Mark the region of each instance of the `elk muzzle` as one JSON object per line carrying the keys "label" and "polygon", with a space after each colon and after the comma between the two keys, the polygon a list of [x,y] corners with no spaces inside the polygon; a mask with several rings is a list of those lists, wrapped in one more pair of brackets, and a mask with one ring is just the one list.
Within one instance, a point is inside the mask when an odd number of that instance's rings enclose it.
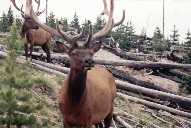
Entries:
{"label": "elk muzzle", "polygon": [[90,59],[86,59],[85,62],[85,66],[86,68],[90,68],[94,66],[95,63],[94,60]]}

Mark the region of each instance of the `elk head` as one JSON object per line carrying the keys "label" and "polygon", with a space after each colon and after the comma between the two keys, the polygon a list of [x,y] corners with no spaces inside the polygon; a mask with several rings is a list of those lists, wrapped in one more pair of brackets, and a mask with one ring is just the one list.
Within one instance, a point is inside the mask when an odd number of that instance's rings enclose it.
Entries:
{"label": "elk head", "polygon": [[[22,30],[21,35],[23,38],[25,34],[28,30],[33,29],[37,29],[39,28],[38,24],[34,22],[34,21],[30,16],[30,10],[29,5],[31,4],[30,2],[32,1],[26,0],[26,9],[24,13],[23,8],[23,4],[20,9],[19,7],[18,7],[15,1],[16,0],[11,0],[12,3],[15,8],[20,12],[22,17],[23,17],[24,21],[24,22],[22,26]],[[35,0],[36,3],[38,4],[36,14],[37,16],[41,15],[44,11],[40,12],[39,10],[40,4],[40,0],[39,1]]]}
{"label": "elk head", "polygon": [[[69,45],[70,43],[70,47],[62,43],[62,47],[67,54],[69,55],[71,62],[71,68],[75,68],[80,70],[90,66],[93,64],[93,56],[101,47],[101,41],[97,41],[109,34],[114,26],[118,25],[123,22],[124,20],[125,15],[123,15],[123,17],[120,23],[114,24],[113,20],[114,0],[110,0],[110,10],[108,16],[108,20],[103,29],[98,32],[93,34],[92,29],[92,27],[89,23],[89,32],[88,36],[86,40],[81,40],[83,34],[83,30],[80,34],[74,35],[76,36],[69,35],[61,29],[61,25],[62,24],[58,23],[57,28],[57,30],[46,25],[40,22],[37,16],[34,11],[32,5],[32,1],[30,6],[27,6],[31,9],[30,11],[30,15],[33,20],[42,28],[50,33],[54,36],[58,36],[63,38]],[[31,1],[33,0],[29,0]]]}

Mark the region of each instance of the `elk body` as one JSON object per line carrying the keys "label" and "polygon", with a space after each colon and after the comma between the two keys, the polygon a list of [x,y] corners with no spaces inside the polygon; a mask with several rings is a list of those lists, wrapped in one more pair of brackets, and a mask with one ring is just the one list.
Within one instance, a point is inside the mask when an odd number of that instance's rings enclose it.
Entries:
{"label": "elk body", "polygon": [[97,126],[101,126],[101,122],[104,121],[104,126],[107,128],[109,127],[112,119],[113,113],[113,109],[114,99],[116,96],[116,84],[113,75],[103,67],[92,67],[93,63],[93,56],[101,47],[101,43],[95,40],[102,38],[111,32],[112,28],[116,25],[113,24],[113,11],[114,5],[113,0],[110,0],[110,9],[107,23],[106,24],[103,29],[98,32],[94,34],[92,32],[92,28],[89,24],[89,34],[86,41],[81,39],[81,34],[74,36],[69,36],[61,30],[60,25],[58,26],[58,30],[53,29],[46,25],[41,23],[38,18],[35,14],[32,8],[32,0],[29,0],[31,5],[27,8],[31,8],[31,12],[30,15],[37,24],[44,29],[54,35],[58,36],[62,36],[65,41],[72,45],[69,47],[63,43],[62,47],[67,54],[69,55],[70,59],[70,72],[68,76],[65,80],[62,88],[59,92],[59,106],[60,110],[63,115],[64,119],[64,126],[84,126],[88,127],[94,124]]}
{"label": "elk body", "polygon": [[[22,7],[20,10],[18,7],[15,2],[15,0],[11,0],[16,9],[20,11],[22,16],[24,20],[24,22],[22,26],[21,35],[22,38],[26,38],[26,41],[24,45],[25,49],[26,60],[27,59],[29,55],[31,57],[34,45],[35,46],[40,46],[46,54],[47,56],[47,62],[50,62],[51,60],[50,55],[50,51],[49,47],[52,36],[50,33],[41,28],[28,16],[29,14],[29,10],[27,10],[27,7],[25,12],[22,11]],[[38,11],[40,4],[40,0],[38,3],[38,8],[36,13],[38,16],[43,13]],[[28,55],[29,50],[30,52]]]}

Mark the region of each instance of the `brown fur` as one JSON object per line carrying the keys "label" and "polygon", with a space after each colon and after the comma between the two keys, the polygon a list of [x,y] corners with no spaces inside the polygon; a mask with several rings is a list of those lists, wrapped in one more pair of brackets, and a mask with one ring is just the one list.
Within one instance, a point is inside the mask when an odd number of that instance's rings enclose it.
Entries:
{"label": "brown fur", "polygon": [[[69,84],[69,79],[71,76],[71,72],[68,78],[64,81],[64,85],[60,92],[59,102],[59,106],[62,113],[63,113],[64,119],[64,123],[66,126],[71,125],[89,126],[93,124],[97,124],[101,122],[103,120],[108,121],[107,120],[108,118],[109,122],[112,117],[113,107],[113,102],[116,95],[116,87],[114,79],[111,73],[104,68],[99,67],[95,67],[90,70],[87,71],[87,78],[85,84],[85,90],[83,91],[83,95],[80,100],[79,104],[75,105],[72,104],[70,98],[68,94]],[[107,124],[107,122],[106,122],[107,128],[111,124]],[[77,87],[78,83],[76,83]],[[78,90],[74,90],[75,92]]]}
{"label": "brown fur", "polygon": [[30,29],[27,31],[25,33],[27,41],[25,45],[25,49],[26,59],[28,55],[28,44],[30,44],[30,56],[31,56],[33,48],[33,46],[38,46],[42,47],[42,48],[47,55],[47,61],[50,62],[50,54],[49,45],[51,44],[49,44],[51,40],[52,37],[50,33],[46,31],[41,28],[37,28],[39,29]]}

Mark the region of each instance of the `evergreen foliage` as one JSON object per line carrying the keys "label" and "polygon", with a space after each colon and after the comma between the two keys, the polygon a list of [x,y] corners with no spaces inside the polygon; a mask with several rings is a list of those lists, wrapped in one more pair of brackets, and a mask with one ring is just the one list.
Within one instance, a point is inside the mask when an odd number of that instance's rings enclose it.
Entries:
{"label": "evergreen foliage", "polygon": [[88,20],[84,20],[86,21],[82,24],[84,30],[84,34],[87,36],[88,35],[90,31],[89,30],[90,27],[88,26],[92,23]]}
{"label": "evergreen foliage", "polygon": [[60,21],[63,26],[63,31],[68,31],[69,26],[67,18],[61,18],[61,20]]}
{"label": "evergreen foliage", "polygon": [[172,32],[172,35],[170,35],[171,46],[175,46],[179,45],[179,37],[180,35],[178,33],[178,29],[177,31],[175,24]]}
{"label": "evergreen foliage", "polygon": [[21,30],[22,26],[22,19],[18,18],[15,18],[15,20],[16,26],[18,30]]}
{"label": "evergreen foliage", "polygon": [[105,24],[105,20],[102,19],[100,15],[98,18],[97,16],[96,23],[94,25],[94,33],[98,32],[99,31],[103,28]]}
{"label": "evergreen foliage", "polygon": [[116,30],[112,33],[112,35],[117,42],[119,42],[120,48],[124,49],[128,49],[127,50],[131,48],[132,47],[134,47],[134,39],[135,41],[134,34],[135,36],[134,32],[135,33],[133,25],[132,26],[131,22],[127,22],[127,24],[125,25],[121,24],[123,25],[118,26]]}
{"label": "evergreen foliage", "polygon": [[55,16],[53,12],[51,12],[48,17],[48,20],[47,25],[53,28],[56,28],[56,20]]}
{"label": "evergreen foliage", "polygon": [[163,36],[159,27],[156,27],[156,28],[153,35],[152,42],[152,48],[157,52],[161,52],[166,50],[167,49],[167,45],[166,41],[163,41]]}
{"label": "evergreen foliage", "polygon": [[7,23],[9,27],[8,26],[8,31],[12,30],[11,29],[11,27],[14,21],[13,11],[12,10],[10,6],[7,14],[7,22],[9,23]]}
{"label": "evergreen foliage", "polygon": [[8,32],[9,28],[7,16],[3,11],[2,17],[0,21],[0,31],[3,32]]}
{"label": "evergreen foliage", "polygon": [[12,7],[10,7],[7,14],[3,12],[2,15],[2,17],[0,21],[0,31],[3,32],[9,32],[13,22],[14,22],[14,18],[12,9],[10,8]]}
{"label": "evergreen foliage", "polygon": [[73,28],[77,29],[78,34],[80,31],[80,26],[79,19],[76,13],[75,13],[72,21],[71,22],[70,26]]}
{"label": "evergreen foliage", "polygon": [[[4,64],[4,68],[5,67],[3,71],[1,71],[0,88],[0,125],[6,125],[7,128],[10,128],[15,125],[19,128],[24,125],[25,126],[35,126],[36,118],[30,113],[32,113],[41,108],[41,105],[37,103],[34,103],[31,93],[29,91],[32,86],[32,82],[30,76],[30,75],[32,75],[25,71],[20,69],[16,62],[16,59],[18,51],[18,40],[19,40],[17,28],[15,24],[15,22],[11,28],[11,34],[8,38],[7,41],[7,45],[9,52],[8,51],[8,56]],[[22,68],[24,68],[23,65]]]}
{"label": "evergreen foliage", "polygon": [[188,47],[191,47],[191,34],[189,30],[186,34],[187,38],[186,36],[186,40],[184,44],[184,45]]}

